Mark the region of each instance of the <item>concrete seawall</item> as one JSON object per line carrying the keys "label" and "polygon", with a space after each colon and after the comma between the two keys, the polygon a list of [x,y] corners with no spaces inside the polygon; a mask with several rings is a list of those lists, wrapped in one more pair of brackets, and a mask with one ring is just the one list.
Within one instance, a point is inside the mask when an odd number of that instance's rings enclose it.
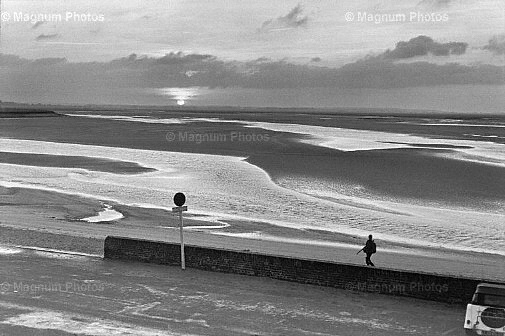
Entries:
{"label": "concrete seawall", "polygon": [[[185,245],[186,267],[205,270],[263,277],[308,284],[352,290],[418,298],[435,301],[465,304],[470,300],[477,285],[482,280],[425,273],[379,268],[373,268],[349,264],[284,257],[239,251]],[[114,259],[136,261],[175,266],[180,266],[180,245],[172,243],[151,241],[129,238],[108,236],[105,240],[104,251],[104,257],[108,259]]]}

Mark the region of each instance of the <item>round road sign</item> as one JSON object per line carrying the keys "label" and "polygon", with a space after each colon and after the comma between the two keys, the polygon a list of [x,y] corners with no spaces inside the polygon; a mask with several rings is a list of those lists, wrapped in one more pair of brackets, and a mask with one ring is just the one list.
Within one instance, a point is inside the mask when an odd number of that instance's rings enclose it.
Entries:
{"label": "round road sign", "polygon": [[177,206],[183,206],[185,204],[186,198],[184,194],[180,192],[179,192],[174,195],[174,204]]}

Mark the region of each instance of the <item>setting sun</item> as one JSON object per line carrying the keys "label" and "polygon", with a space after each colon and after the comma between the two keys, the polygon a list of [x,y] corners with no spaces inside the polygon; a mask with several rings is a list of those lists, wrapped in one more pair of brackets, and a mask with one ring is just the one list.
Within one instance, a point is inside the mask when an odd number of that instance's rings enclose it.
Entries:
{"label": "setting sun", "polygon": [[194,99],[199,95],[203,88],[197,87],[186,87],[182,88],[174,87],[165,88],[157,89],[158,94],[166,96],[173,102],[175,102],[178,106],[182,106]]}

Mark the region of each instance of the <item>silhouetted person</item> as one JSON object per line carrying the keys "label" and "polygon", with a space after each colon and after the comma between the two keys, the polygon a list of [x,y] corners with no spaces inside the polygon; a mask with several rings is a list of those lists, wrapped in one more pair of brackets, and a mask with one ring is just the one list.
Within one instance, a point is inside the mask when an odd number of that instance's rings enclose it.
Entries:
{"label": "silhouetted person", "polygon": [[361,251],[363,251],[366,255],[365,261],[367,266],[375,266],[371,260],[371,258],[372,254],[376,253],[376,245],[372,238],[372,235],[369,235],[369,239],[367,240],[366,244]]}

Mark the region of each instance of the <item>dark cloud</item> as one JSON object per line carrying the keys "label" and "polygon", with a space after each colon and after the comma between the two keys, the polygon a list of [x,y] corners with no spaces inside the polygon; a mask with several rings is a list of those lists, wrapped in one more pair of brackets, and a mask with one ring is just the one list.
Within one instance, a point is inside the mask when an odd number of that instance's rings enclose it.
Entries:
{"label": "dark cloud", "polygon": [[42,25],[45,24],[45,21],[37,21],[36,23],[32,25],[32,29],[36,29]]}
{"label": "dark cloud", "polygon": [[406,41],[402,41],[398,42],[393,50],[388,50],[382,54],[371,58],[376,58],[394,60],[407,59],[430,54],[436,56],[460,55],[465,53],[468,46],[468,44],[464,42],[455,42],[441,43],[435,42],[431,37],[421,35]]}
{"label": "dark cloud", "polygon": [[193,54],[183,54],[181,51],[176,53],[171,53],[159,58],[140,56],[133,54],[127,57],[115,60],[108,63],[100,63],[100,67],[104,67],[109,72],[121,77],[121,84],[128,86],[134,86],[138,85],[145,87],[157,88],[174,86],[175,87],[198,86],[217,87],[226,87],[232,85],[236,80],[238,71],[234,62],[224,62],[211,55]]}
{"label": "dark cloud", "polygon": [[141,92],[153,92],[160,88],[175,87],[242,88],[274,89],[293,88],[378,88],[382,89],[430,86],[479,84],[498,85],[505,84],[503,73],[505,67],[490,65],[469,65],[451,64],[439,65],[426,62],[398,63],[386,58],[367,58],[336,69],[309,64],[296,64],[283,60],[274,60],[263,58],[248,62],[230,61],[223,61],[212,55],[186,54],[179,52],[159,57],[139,56],[135,54],[108,62],[73,63],[61,58],[49,58],[30,60],[8,55],[0,55],[0,92],[6,96],[46,101],[51,98],[65,95],[66,99],[78,101],[88,101],[97,97],[120,102],[123,99],[131,99]]}
{"label": "dark cloud", "polygon": [[35,40],[38,41],[42,41],[56,39],[60,37],[60,35],[58,34],[39,34],[41,35],[37,36]]}
{"label": "dark cloud", "polygon": [[499,55],[504,55],[505,53],[505,35],[496,35],[498,36],[493,36],[488,42],[488,44],[481,49],[488,50],[493,53]]}
{"label": "dark cloud", "polygon": [[291,10],[287,15],[278,17],[278,18],[265,21],[262,25],[259,31],[263,32],[268,31],[281,29],[294,28],[302,27],[306,25],[308,21],[308,16],[303,14],[303,7],[299,4]]}
{"label": "dark cloud", "polygon": [[251,62],[253,63],[262,63],[269,62],[273,61],[269,58],[265,57],[261,57],[253,61]]}
{"label": "dark cloud", "polygon": [[208,62],[215,61],[216,57],[211,55],[193,54],[185,55],[181,52],[175,53],[172,52],[160,58],[155,61],[159,64],[190,64],[200,62]]}
{"label": "dark cloud", "polygon": [[384,61],[380,62],[374,62],[362,61],[347,65],[339,69],[339,74],[341,78],[345,78],[345,86],[353,88],[395,88],[428,86],[451,85],[485,84],[494,85],[501,85],[505,84],[505,80],[502,74],[505,68],[492,65],[478,65],[472,66],[462,65],[454,63],[441,65],[434,64],[427,62],[405,63],[397,63]]}
{"label": "dark cloud", "polygon": [[66,58],[44,58],[42,59],[38,59],[31,62],[31,65],[36,67],[45,66],[51,66],[59,64],[66,63],[67,62]]}

